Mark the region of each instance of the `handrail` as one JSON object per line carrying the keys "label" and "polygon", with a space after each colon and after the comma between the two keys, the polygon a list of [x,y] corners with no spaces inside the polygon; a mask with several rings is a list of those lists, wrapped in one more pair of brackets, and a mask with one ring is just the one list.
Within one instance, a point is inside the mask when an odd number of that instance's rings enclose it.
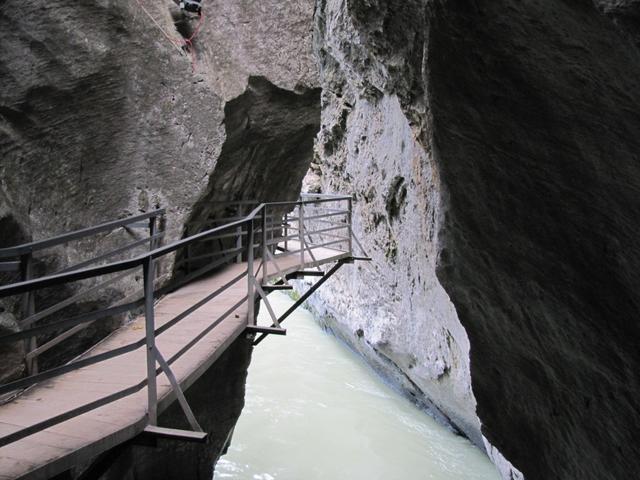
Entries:
{"label": "handrail", "polygon": [[112,230],[124,226],[143,220],[153,218],[165,214],[165,209],[158,209],[153,211],[138,215],[117,220],[107,222],[94,226],[70,232],[46,239],[32,242],[12,247],[0,248],[0,258],[16,257],[48,248],[99,233]]}
{"label": "handrail", "polygon": [[[127,270],[142,265],[145,260],[159,258],[180,248],[191,244],[200,239],[208,237],[215,233],[244,224],[255,219],[262,209],[268,206],[294,206],[321,203],[332,199],[322,199],[318,201],[313,200],[284,202],[272,202],[262,203],[241,220],[213,228],[144,253],[132,259],[115,262],[100,266],[94,267],[41,277],[36,279],[19,282],[0,287],[0,298],[33,290],[107,274]],[[352,197],[338,197],[342,199],[348,199]],[[152,214],[145,214],[147,219]]]}

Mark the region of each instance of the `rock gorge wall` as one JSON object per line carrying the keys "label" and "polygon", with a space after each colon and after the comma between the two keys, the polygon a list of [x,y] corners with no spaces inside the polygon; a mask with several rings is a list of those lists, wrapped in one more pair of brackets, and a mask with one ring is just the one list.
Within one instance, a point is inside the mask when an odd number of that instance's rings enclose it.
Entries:
{"label": "rock gorge wall", "polygon": [[[311,48],[313,3],[296,1],[245,2],[244,8],[235,2],[214,1],[207,4],[203,23],[183,18],[173,1],[129,0],[82,2],[58,0],[29,2],[5,1],[0,8],[0,83],[0,227],[0,247],[49,236],[160,207],[167,208],[165,243],[181,237],[185,222],[197,206],[210,200],[255,198],[264,199],[274,192],[281,198],[296,197],[312,156],[313,137],[319,126],[319,95],[316,63]],[[50,272],[137,238],[133,232],[118,232],[39,255],[36,268],[38,274]],[[128,278],[76,310],[85,309],[98,302],[119,297],[140,287],[141,277]],[[40,310],[71,292],[44,293],[35,300]],[[288,175],[276,176],[268,174],[280,167],[283,153],[288,155]],[[19,306],[10,302],[4,306],[19,317]],[[190,47],[184,47],[184,39],[196,34]],[[80,350],[88,345],[84,341],[67,349]],[[171,272],[171,264],[161,266],[164,272]],[[85,340],[90,341],[98,332],[92,331]]]}
{"label": "rock gorge wall", "polygon": [[[206,194],[209,181],[216,178],[216,167],[227,137],[228,118],[257,122],[270,115],[269,102],[282,111],[294,101],[286,96],[301,96],[304,119],[298,127],[312,130],[319,120],[318,105],[311,102],[318,80],[311,48],[312,3],[295,1],[246,2],[245,9],[235,2],[211,1],[205,19],[194,40],[194,72],[190,54],[178,45],[183,41],[175,25],[187,37],[196,31],[196,20],[174,24],[178,14],[172,1],[128,0],[82,3],[58,0],[47,2],[4,2],[0,11],[0,40],[3,50],[0,69],[3,90],[0,94],[1,214],[16,221],[26,237],[38,238],[161,206],[169,208],[168,223],[169,240],[177,238],[193,205]],[[302,175],[311,158],[311,139],[306,139],[295,160],[301,164],[278,188],[286,195],[297,194]],[[247,105],[267,89],[284,92],[264,98],[253,119],[245,109],[233,114],[234,98],[248,96]],[[285,134],[268,124],[261,132],[279,139],[282,149],[300,145],[300,137],[289,140]],[[248,198],[257,193],[249,191],[226,191],[231,196]],[[268,178],[260,171],[261,194],[269,190]],[[265,164],[277,161],[278,151],[259,159]],[[257,160],[234,158],[245,169]],[[10,243],[15,233],[5,231],[2,244]],[[251,172],[241,174],[250,181]],[[230,145],[226,156],[234,154]]]}
{"label": "rock gorge wall", "polygon": [[[161,207],[167,208],[165,244],[182,237],[185,221],[210,200],[265,199],[277,191],[278,199],[296,197],[312,156],[313,140],[319,128],[320,110],[317,70],[311,47],[313,1],[230,2],[219,0],[206,1],[204,22],[183,19],[173,0],[22,1],[6,0],[0,6],[0,247],[10,246]],[[134,239],[136,234],[121,231],[44,253],[36,258],[36,274],[50,272]],[[233,392],[227,391],[221,417],[208,422],[213,433],[207,456],[190,466],[201,471],[214,460],[239,414],[244,393],[241,374]],[[140,275],[125,280],[63,313],[69,316],[140,289]],[[117,321],[102,329],[90,329],[62,344],[53,363],[73,357],[117,325]],[[0,351],[5,376],[21,375],[22,352]],[[5,302],[0,316],[0,330],[15,330],[13,315],[21,318],[20,303]],[[37,295],[37,311],[73,293],[73,288]],[[287,154],[287,175],[271,175]],[[202,412],[206,395],[196,392],[196,411]],[[136,471],[137,478],[152,467],[143,462]],[[234,365],[246,370],[248,357],[248,353]],[[169,262],[161,266],[164,274],[173,271]],[[190,48],[183,43],[197,31]]]}
{"label": "rock gorge wall", "polygon": [[314,304],[332,328],[416,396],[426,396],[476,443],[483,442],[506,478],[549,479],[621,479],[638,470],[637,437],[638,348],[638,249],[635,245],[639,215],[638,133],[640,126],[637,84],[640,67],[637,2],[539,1],[434,1],[320,0],[316,14],[316,46],[321,62],[323,113],[317,161],[321,189],[326,192],[353,190],[356,196],[354,227],[374,261],[341,273],[322,290]]}

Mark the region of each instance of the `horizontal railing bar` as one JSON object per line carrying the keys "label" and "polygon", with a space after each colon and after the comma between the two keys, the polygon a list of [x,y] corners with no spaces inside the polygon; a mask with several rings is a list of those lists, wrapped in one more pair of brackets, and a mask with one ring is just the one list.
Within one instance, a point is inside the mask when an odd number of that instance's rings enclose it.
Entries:
{"label": "horizontal railing bar", "polygon": [[236,257],[237,253],[233,253],[222,258],[195,271],[188,274],[184,277],[181,278],[176,282],[161,288],[158,292],[161,294],[164,294],[174,290],[184,285],[218,267],[222,265],[226,262]]}
{"label": "horizontal railing bar", "polygon": [[303,217],[303,221],[307,221],[311,220],[320,219],[336,216],[343,215],[348,215],[348,210],[345,210],[340,212],[323,214],[308,216]]}
{"label": "horizontal railing bar", "polygon": [[[318,235],[321,237],[327,237],[339,239],[342,241],[348,241],[350,237],[346,236],[343,236],[335,234],[327,233],[326,233]],[[307,233],[306,231],[305,234],[309,235],[309,239],[311,240],[311,232]],[[314,244],[313,240],[309,243]]]}
{"label": "horizontal railing bar", "polygon": [[128,353],[137,349],[145,344],[145,338],[141,338],[140,340],[94,356],[81,359],[75,361],[58,367],[53,368],[37,374],[5,384],[0,387],[0,395],[16,390],[24,388],[35,384],[96,363]]}
{"label": "horizontal railing bar", "polygon": [[154,240],[164,237],[165,232],[160,232],[152,236],[141,239],[96,257],[71,266],[57,272],[58,273],[64,273],[82,268],[105,259],[145,244]]}
{"label": "horizontal railing bar", "polygon": [[20,269],[21,262],[19,261],[10,261],[6,262],[0,262],[0,272],[10,272],[19,271]]}
{"label": "horizontal railing bar", "polygon": [[299,195],[302,198],[322,199],[326,199],[330,201],[337,201],[353,199],[353,196],[343,195],[337,195],[328,193],[326,194],[319,194],[303,193]]}
{"label": "horizontal railing bar", "polygon": [[[246,218],[243,216],[234,216],[232,217],[210,218],[206,219],[187,222],[186,225],[200,225],[210,223],[219,223],[225,221],[229,222],[238,220]],[[267,218],[272,218],[277,215],[272,214],[267,216]]]}
{"label": "horizontal railing bar", "polygon": [[[37,289],[106,274],[129,269],[140,265],[147,259],[156,259],[207,236],[253,221],[258,214],[263,208],[281,205],[301,205],[334,200],[332,199],[324,199],[316,202],[299,201],[295,202],[272,202],[268,204],[262,204],[254,209],[244,220],[240,220],[226,225],[214,228],[161,247],[132,259],[116,262],[102,266],[43,277],[0,287],[0,298],[26,292]],[[328,214],[320,217],[332,216],[337,214]]]}
{"label": "horizontal railing bar", "polygon": [[344,243],[348,240],[336,240],[338,241],[325,242],[327,243],[319,244],[314,244],[312,243],[310,247],[307,249],[311,250],[319,248],[323,248],[327,246],[337,244]]}
{"label": "horizontal railing bar", "polygon": [[157,329],[156,330],[156,336],[167,330],[183,319],[203,306],[246,276],[248,272],[245,271],[235,277],[224,285],[205,297],[182,312],[178,314],[172,319]]}
{"label": "horizontal railing bar", "polygon": [[71,305],[82,298],[99,290],[133,273],[131,270],[123,273],[91,287],[57,303],[31,316],[26,318],[19,322],[21,325],[28,326],[48,316],[61,310],[66,307]]}
{"label": "horizontal railing bar", "polygon": [[139,391],[146,386],[147,380],[145,379],[137,384],[91,402],[40,422],[7,435],[0,437],[0,448],[26,437],[56,425],[70,419],[130,395]]}
{"label": "horizontal railing bar", "polygon": [[135,258],[112,263],[101,266],[88,268],[60,274],[56,274],[16,283],[0,287],[0,298],[27,292],[34,290],[99,276],[131,269],[141,265],[146,255],[135,257]]}
{"label": "horizontal railing bar", "polygon": [[262,203],[256,200],[250,200],[228,201],[205,200],[199,200],[198,203],[212,204],[229,205],[245,205],[250,204],[257,205]]}
{"label": "horizontal railing bar", "polygon": [[79,315],[65,320],[61,320],[44,325],[32,328],[0,337],[0,344],[9,343],[64,328],[84,323],[92,322],[103,318],[120,314],[142,306],[143,300],[129,303],[123,305],[95,311]]}
{"label": "horizontal railing bar", "polygon": [[156,217],[164,214],[166,209],[159,209],[150,212],[122,219],[107,222],[94,226],[74,231],[46,239],[12,247],[4,248],[0,249],[0,258],[12,257],[34,252],[40,250],[89,236],[118,228],[145,219]]}
{"label": "horizontal railing bar", "polygon": [[[311,246],[303,248],[304,249],[288,250],[286,251],[286,255],[291,255],[302,252],[300,251],[302,250],[307,251],[325,247],[329,245],[341,243],[345,243],[347,241],[345,240],[340,240],[336,241],[328,242],[326,243],[317,245],[313,244],[311,244]],[[277,260],[279,257],[277,254],[275,257]],[[346,249],[343,253],[347,253]],[[340,251],[342,250],[338,250],[336,251]]]}
{"label": "horizontal railing bar", "polygon": [[241,220],[207,230],[186,238],[178,240],[171,244],[158,248],[138,258],[143,259],[147,257],[155,259],[177,250],[180,248],[193,243],[207,237],[211,236],[215,233],[240,226],[251,221],[255,215],[260,210],[256,209],[251,215],[243,220]]}
{"label": "horizontal railing bar", "polygon": [[314,231],[304,231],[305,235],[320,234],[322,234],[326,232],[333,231],[341,229],[348,229],[349,226],[346,224],[341,224],[343,225],[336,226]]}
{"label": "horizontal railing bar", "polygon": [[[326,220],[318,219],[320,220],[316,220],[312,223],[317,224],[321,224],[339,226],[337,225],[346,226],[348,225],[345,221],[337,220],[329,221],[331,220]],[[291,227],[289,228],[297,231],[299,227]],[[298,224],[297,220],[295,223]]]}
{"label": "horizontal railing bar", "polygon": [[346,206],[340,207],[336,206],[335,208],[330,208],[325,206],[319,205],[321,206],[317,206],[307,207],[306,210],[311,213],[320,212],[331,213],[344,211],[346,209],[348,210]]}
{"label": "horizontal railing bar", "polygon": [[200,239],[199,238],[198,242],[211,241],[213,241],[225,238],[231,238],[236,237],[239,235],[243,236],[243,237],[247,235],[247,231],[246,230],[242,230],[242,232],[234,232],[226,234],[217,235]]}
{"label": "horizontal railing bar", "polygon": [[179,262],[176,262],[176,266],[180,266],[187,263],[205,259],[232,252],[237,253],[235,254],[245,251],[241,248],[234,248],[232,249],[228,249],[191,257],[181,259]]}
{"label": "horizontal railing bar", "polygon": [[[0,438],[0,447],[4,446],[75,417],[139,391],[147,385],[147,378],[137,384],[97,400],[68,411],[64,413],[22,429]],[[175,354],[166,362],[170,365],[181,356],[247,300],[248,296],[245,297],[229,309],[224,313],[214,322],[206,328],[188,344]],[[139,343],[144,346],[145,338],[140,341],[118,349],[128,348]],[[13,382],[0,388],[0,394],[7,387],[16,383]],[[102,354],[95,357],[90,357],[87,361],[102,356]],[[155,373],[158,375],[162,369],[158,368]],[[23,387],[12,388],[8,391],[16,390]],[[79,362],[75,362],[69,365],[75,365]]]}
{"label": "horizontal railing bar", "polygon": [[224,312],[221,316],[208,326],[188,343],[184,346],[169,359],[167,363],[171,364],[189,350],[193,346],[198,342],[219,324],[241,306],[248,299],[248,295],[245,295],[241,300]]}

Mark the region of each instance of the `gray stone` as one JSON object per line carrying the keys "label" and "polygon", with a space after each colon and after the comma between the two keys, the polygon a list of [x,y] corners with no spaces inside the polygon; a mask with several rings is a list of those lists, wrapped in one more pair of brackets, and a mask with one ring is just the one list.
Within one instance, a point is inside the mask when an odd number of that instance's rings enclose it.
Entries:
{"label": "gray stone", "polygon": [[637,163],[640,100],[636,89],[640,70],[636,2],[575,2],[554,4],[502,1],[461,2],[328,0],[318,2],[316,46],[322,66],[323,112],[318,154],[324,192],[344,191],[351,184],[357,194],[355,229],[374,259],[371,265],[343,272],[322,291],[315,305],[351,344],[391,376],[408,378],[411,391],[419,390],[477,444],[482,444],[506,478],[546,479],[623,479],[639,470],[636,440],[638,376],[638,315],[638,266],[637,241],[639,173]]}
{"label": "gray stone", "polygon": [[[312,156],[313,139],[319,120],[318,80],[311,47],[313,1],[258,2],[243,10],[235,1],[205,5],[205,18],[192,41],[191,52],[185,51],[184,42],[196,32],[197,20],[183,19],[172,2],[115,0],[88,4],[63,0],[24,2],[9,0],[0,9],[0,43],[4,52],[0,61],[0,216],[12,219],[13,228],[0,230],[0,246],[19,243],[16,232],[35,240],[160,207],[167,208],[165,244],[183,236],[185,221],[203,204],[221,193],[216,188],[224,181],[224,200],[259,195],[261,199],[278,190],[280,198],[296,197]],[[143,232],[119,231],[37,253],[37,275],[51,272],[140,238]],[[87,299],[65,315],[79,313],[138,291],[142,287],[140,271]],[[63,347],[62,357],[72,356],[105,333],[101,328],[85,331],[83,340],[70,339]],[[44,292],[36,297],[36,309],[41,309],[92,283],[87,281],[68,289]],[[288,174],[275,177],[269,173],[280,167],[279,154],[289,155]],[[173,257],[159,265],[160,274],[171,276]],[[254,128],[246,132],[228,131],[230,124],[241,128],[248,119]],[[238,140],[255,133],[252,144],[254,155]],[[18,315],[23,315],[15,303],[8,306]],[[300,108],[283,115],[297,101]],[[271,147],[271,157],[262,158]],[[143,252],[145,246],[127,255]]]}

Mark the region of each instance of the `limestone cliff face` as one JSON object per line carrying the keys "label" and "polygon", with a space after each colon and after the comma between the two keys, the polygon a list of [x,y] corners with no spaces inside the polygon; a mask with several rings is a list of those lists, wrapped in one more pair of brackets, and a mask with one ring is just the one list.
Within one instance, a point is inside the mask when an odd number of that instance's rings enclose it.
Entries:
{"label": "limestone cliff face", "polygon": [[[167,209],[165,243],[182,237],[186,220],[207,201],[296,196],[312,156],[313,140],[319,128],[320,111],[317,69],[311,48],[313,1],[266,0],[258,2],[204,1],[204,21],[183,18],[172,0],[117,0],[103,1],[42,0],[30,1],[6,0],[0,6],[0,248],[163,207]],[[242,408],[243,380],[251,347],[244,345],[240,357],[228,361],[239,368],[232,391],[226,391],[219,418],[206,422],[214,433],[205,458],[191,466],[205,477]],[[50,272],[134,239],[134,233],[120,231],[37,256],[36,274]],[[50,360],[57,364],[78,354],[118,324],[101,322],[107,329],[91,329],[62,343]],[[140,288],[141,275],[131,277],[60,314],[69,315],[124,296]],[[0,373],[3,378],[21,375],[22,352],[0,351],[6,366]],[[16,329],[12,315],[22,318],[19,302],[7,302],[0,323],[1,331]],[[71,287],[37,295],[36,310],[41,310],[72,293]],[[287,175],[270,175],[277,168],[282,173],[281,156],[288,155]],[[136,478],[152,469],[144,463],[136,472]],[[200,391],[196,411],[205,408]],[[171,271],[171,264],[161,265],[164,274]],[[193,38],[189,47],[184,40]]]}
{"label": "limestone cliff face", "polygon": [[548,479],[620,479],[638,470],[636,425],[640,420],[635,396],[639,386],[638,326],[635,320],[639,312],[637,226],[640,219],[638,155],[640,55],[637,46],[637,2],[575,2],[447,1],[321,0],[318,5],[316,46],[322,63],[323,113],[317,160],[323,191],[341,191],[350,184],[357,195],[355,229],[373,258],[372,263],[342,274],[323,291],[315,307],[327,313],[329,323],[357,348],[399,379],[415,394],[425,396],[477,443],[483,442],[507,478]]}
{"label": "limestone cliff face", "polygon": [[[123,0],[104,2],[74,2],[67,0],[27,2],[7,1],[0,8],[0,199],[0,247],[41,238],[160,207],[166,208],[166,243],[182,236],[185,221],[202,201],[295,196],[312,157],[313,138],[319,127],[319,95],[316,63],[311,48],[313,1],[257,1],[245,9],[232,2],[212,2],[204,7],[204,21],[183,18],[173,1]],[[36,272],[40,275],[134,239],[132,232],[120,232],[40,255]],[[121,282],[94,302],[117,297],[140,287],[140,275]],[[286,153],[289,175],[269,176]],[[58,292],[51,298],[37,298],[39,310],[70,292]],[[10,303],[8,308],[19,317],[19,307]],[[169,273],[170,264],[160,266]],[[191,37],[191,47],[184,44]]]}
{"label": "limestone cliff face", "polygon": [[[0,145],[1,163],[0,214],[16,219],[28,236],[37,238],[160,206],[169,207],[168,228],[171,239],[180,235],[183,220],[197,200],[205,194],[227,136],[225,125],[227,102],[254,88],[248,82],[252,75],[296,96],[306,94],[317,84],[316,64],[311,52],[312,1],[264,1],[243,10],[234,2],[213,2],[205,8],[205,22],[181,19],[172,1],[126,0],[87,3],[56,0],[33,2],[4,1],[0,14],[0,43],[4,51],[0,63]],[[180,45],[198,29],[193,41],[193,56]],[[299,161],[308,163],[311,155],[309,141],[305,152],[301,149]],[[298,189],[300,178],[293,175],[284,188]],[[310,113],[307,125],[319,122]],[[3,237],[3,244],[11,242],[9,231]],[[319,116],[317,105],[307,106]]]}

